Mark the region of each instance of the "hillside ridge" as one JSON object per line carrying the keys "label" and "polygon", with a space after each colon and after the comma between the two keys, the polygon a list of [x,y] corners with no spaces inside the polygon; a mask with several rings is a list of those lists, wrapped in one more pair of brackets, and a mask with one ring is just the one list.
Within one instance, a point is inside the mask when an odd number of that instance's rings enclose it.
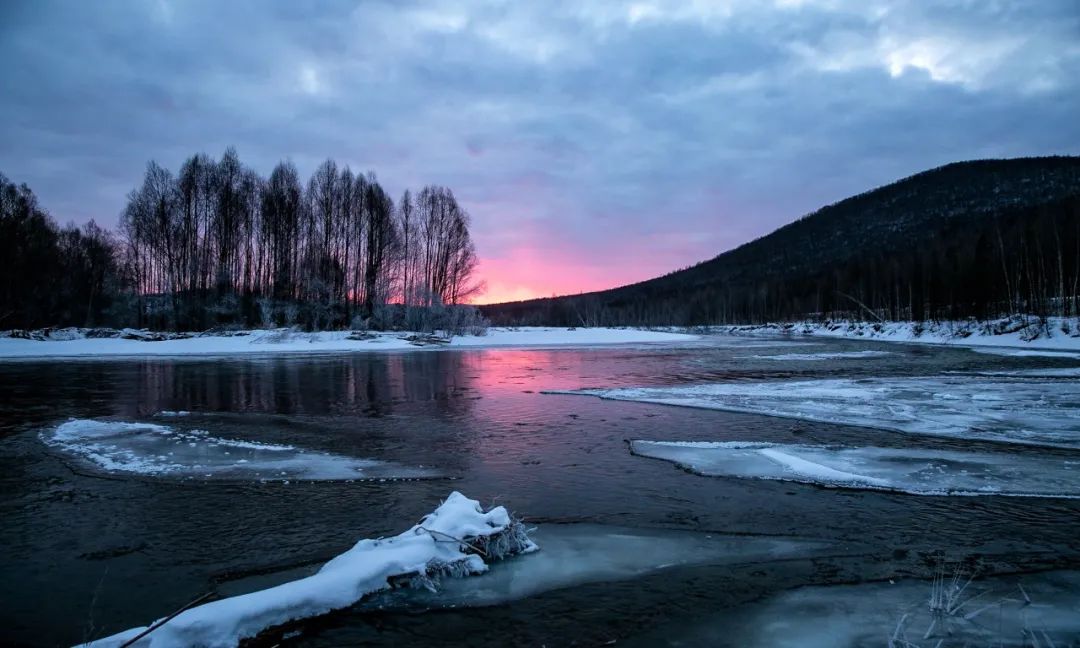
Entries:
{"label": "hillside ridge", "polygon": [[[750,284],[767,282],[783,284],[840,268],[865,255],[897,257],[909,247],[951,242],[944,237],[963,238],[962,226],[967,224],[983,235],[988,221],[1011,221],[1010,215],[1046,206],[1052,209],[1080,196],[1080,155],[960,161],[923,171],[817,209],[769,233],[695,265],[647,280],[592,293],[486,305],[480,308],[497,323],[564,323],[541,315],[563,302],[574,307],[587,303],[609,310],[622,308],[636,301],[637,316],[604,317],[605,324],[708,323],[702,316],[676,317],[681,322],[658,322],[639,311],[651,309],[647,302],[674,298],[676,294],[701,302],[704,296],[687,294],[694,291],[727,291],[730,297]],[[772,313],[782,318],[821,312],[822,308],[795,309]],[[720,318],[726,321],[750,321],[749,312],[746,319]]]}

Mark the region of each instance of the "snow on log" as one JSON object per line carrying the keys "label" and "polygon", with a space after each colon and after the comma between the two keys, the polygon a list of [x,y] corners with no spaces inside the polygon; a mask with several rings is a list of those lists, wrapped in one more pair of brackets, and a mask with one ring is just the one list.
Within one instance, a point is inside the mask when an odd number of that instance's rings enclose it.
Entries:
{"label": "snow on log", "polygon": [[524,526],[499,505],[484,513],[480,504],[455,491],[434,511],[409,530],[392,538],[359,541],[354,547],[329,561],[314,575],[263,590],[219,600],[189,609],[162,623],[132,629],[83,645],[96,648],[119,647],[128,644],[139,647],[166,648],[197,645],[215,648],[237,646],[241,641],[287,623],[322,615],[351,606],[372,593],[393,587],[412,586],[436,587],[440,578],[474,575],[487,571],[489,562],[516,555],[535,551],[539,548],[530,540]]}

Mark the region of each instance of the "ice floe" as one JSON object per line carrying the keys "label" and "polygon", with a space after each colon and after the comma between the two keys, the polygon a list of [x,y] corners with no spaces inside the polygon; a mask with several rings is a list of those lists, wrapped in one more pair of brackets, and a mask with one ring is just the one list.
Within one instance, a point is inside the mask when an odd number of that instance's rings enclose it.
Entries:
{"label": "ice floe", "polygon": [[1012,377],[1055,378],[1080,378],[1080,367],[1068,367],[1066,368],[1030,369],[1022,370],[979,371],[974,373],[978,375],[989,376]]}
{"label": "ice floe", "polygon": [[830,547],[826,542],[768,537],[739,536],[659,529],[635,529],[589,524],[542,525],[530,534],[544,550],[517,560],[500,563],[480,577],[464,580],[446,581],[438,592],[405,591],[389,593],[372,599],[370,605],[377,607],[434,608],[495,605],[553,590],[590,583],[626,580],[663,569],[682,566],[752,562],[813,555]]}
{"label": "ice floe", "polygon": [[181,428],[153,423],[82,419],[72,419],[40,434],[42,440],[51,447],[110,473],[193,479],[330,480],[434,477],[436,472],[428,468],[403,466],[393,463],[300,449],[296,446],[214,436],[205,430]]}
{"label": "ice floe", "polygon": [[571,391],[550,391],[545,393],[580,394],[612,399],[725,410],[900,431],[908,433],[1071,448],[1080,447],[1080,390],[1073,381],[987,378],[974,375],[951,375],[943,376],[724,383],[646,388],[590,389]]}
{"label": "ice floe", "polygon": [[[327,562],[318,572],[308,577],[250,593],[223,599],[192,608],[167,621],[133,629],[86,644],[98,648],[132,645],[136,647],[165,648],[196,646],[218,648],[234,646],[271,628],[349,607],[374,592],[404,585],[435,586],[442,577],[480,574],[487,570],[489,562],[537,550],[524,528],[501,505],[484,512],[478,502],[453,491],[446,501],[414,527],[393,538],[360,541],[351,549]],[[157,628],[132,643],[127,643],[159,623]]]}
{"label": "ice floe", "polygon": [[707,348],[719,348],[756,349],[821,347],[828,342],[822,342],[792,341],[793,340],[773,338],[751,339],[746,337],[719,335],[715,335],[706,338],[708,342]]}
{"label": "ice floe", "polygon": [[846,585],[804,587],[781,593],[764,601],[731,608],[701,622],[658,627],[654,633],[627,643],[634,645],[704,646],[709,645],[742,646],[748,648],[860,648],[866,646],[890,646],[912,648],[954,648],[978,646],[1074,646],[1080,634],[1080,571],[1059,571],[1034,574],[996,577],[968,582],[962,576],[953,588],[949,574],[944,580],[946,589],[937,602],[931,600],[932,593],[943,591],[930,581],[910,579],[900,581]]}
{"label": "ice floe", "polygon": [[971,350],[977,353],[1002,356],[1015,357],[1042,357],[1055,358],[1080,359],[1080,353],[1043,350],[1015,349],[1009,348],[985,348],[973,347]]}
{"label": "ice floe", "polygon": [[832,487],[860,488],[895,491],[919,495],[1003,495],[1060,498],[1080,498],[1080,459],[1069,460],[1059,457],[1036,457],[1023,454],[880,447],[841,447],[745,442],[692,442],[635,440],[630,443],[633,454],[669,461],[701,475],[800,482]]}
{"label": "ice floe", "polygon": [[893,355],[893,352],[870,350],[865,350],[861,351],[808,353],[806,354],[795,353],[771,355],[754,355],[749,357],[755,359],[760,359],[780,361],[821,361],[850,359],[873,358]]}

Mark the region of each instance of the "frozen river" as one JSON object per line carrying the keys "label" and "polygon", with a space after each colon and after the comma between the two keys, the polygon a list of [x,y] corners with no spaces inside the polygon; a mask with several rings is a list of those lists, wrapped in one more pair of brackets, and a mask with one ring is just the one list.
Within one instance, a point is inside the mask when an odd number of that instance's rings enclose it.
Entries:
{"label": "frozen river", "polygon": [[[1080,463],[1080,357],[974,353],[967,349],[816,339],[798,341],[718,337],[684,344],[539,350],[491,349],[235,358],[18,361],[0,363],[0,525],[1,629],[6,645],[67,645],[148,623],[209,591],[226,597],[303,576],[360,539],[393,535],[410,527],[452,490],[511,509],[533,526],[540,552],[496,566],[490,574],[453,582],[440,594],[395,592],[304,627],[296,645],[352,645],[365,642],[488,645],[599,645],[611,641],[682,645],[782,645],[786,636],[767,619],[787,619],[791,636],[805,638],[814,618],[844,624],[833,645],[882,645],[896,629],[906,604],[924,608],[939,563],[978,559],[978,572],[1006,589],[1025,582],[1047,616],[1027,620],[1056,640],[1078,641],[1080,621],[1073,570],[1080,570]],[[857,624],[842,621],[853,600],[866,608]]]}

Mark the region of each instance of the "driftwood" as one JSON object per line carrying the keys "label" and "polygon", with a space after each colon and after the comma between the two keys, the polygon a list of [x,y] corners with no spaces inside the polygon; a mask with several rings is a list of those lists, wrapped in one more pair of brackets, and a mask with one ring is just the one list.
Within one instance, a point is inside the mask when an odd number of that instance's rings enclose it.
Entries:
{"label": "driftwood", "polygon": [[185,611],[201,603],[214,596],[214,592],[208,592],[183,606],[164,618],[146,628],[145,630],[126,642],[122,644],[120,648],[128,648],[155,630],[166,624],[166,623]]}

